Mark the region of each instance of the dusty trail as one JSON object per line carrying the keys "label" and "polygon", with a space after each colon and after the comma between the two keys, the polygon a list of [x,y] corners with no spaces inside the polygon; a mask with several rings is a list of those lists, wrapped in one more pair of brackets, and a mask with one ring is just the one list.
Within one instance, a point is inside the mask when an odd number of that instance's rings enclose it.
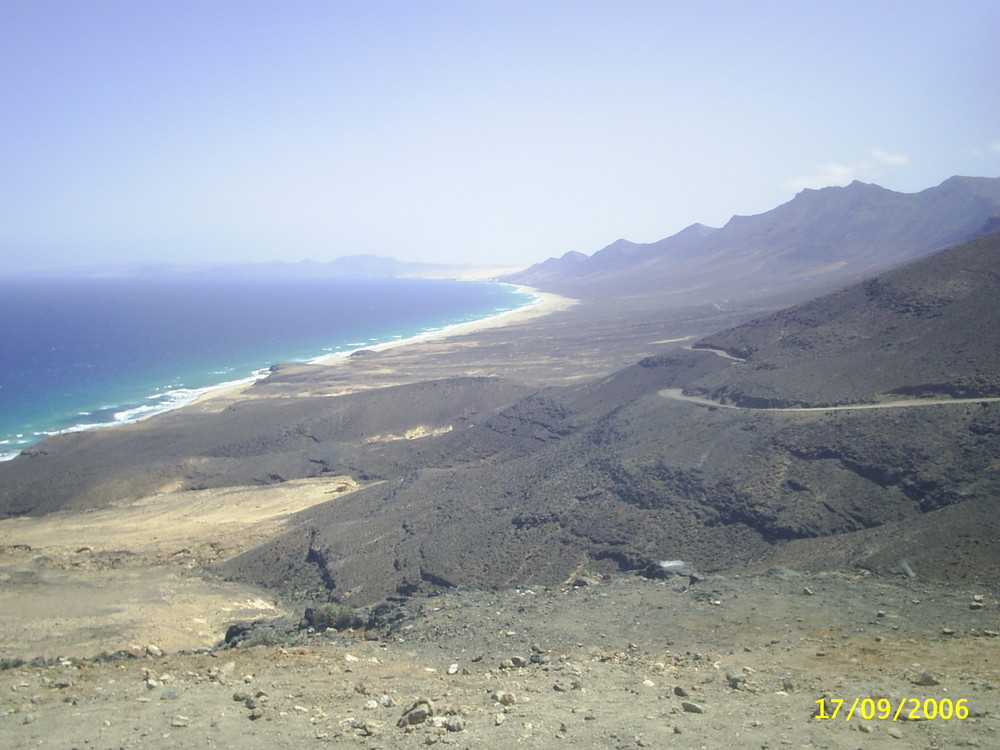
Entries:
{"label": "dusty trail", "polygon": [[1000,397],[957,398],[939,399],[911,399],[870,404],[860,404],[801,407],[750,407],[718,402],[705,398],[683,394],[682,389],[671,388],[657,391],[661,397],[692,403],[712,408],[735,409],[751,411],[816,412],[845,411],[932,406],[1000,402]]}

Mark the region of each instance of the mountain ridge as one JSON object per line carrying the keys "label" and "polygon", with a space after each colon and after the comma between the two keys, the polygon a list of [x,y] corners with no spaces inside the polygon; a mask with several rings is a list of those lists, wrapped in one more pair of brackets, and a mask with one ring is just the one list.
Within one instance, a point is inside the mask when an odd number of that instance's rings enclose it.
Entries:
{"label": "mountain ridge", "polygon": [[645,244],[619,240],[589,256],[569,255],[550,259],[501,280],[530,285],[543,290],[585,298],[634,296],[644,294],[670,294],[678,305],[709,300],[715,302],[799,290],[830,289],[987,232],[1000,207],[1000,178],[952,176],[937,186],[907,195],[856,180],[847,186],[803,190],[790,201],[762,214],[732,217],[723,227],[715,229],[694,224],[663,240]]}

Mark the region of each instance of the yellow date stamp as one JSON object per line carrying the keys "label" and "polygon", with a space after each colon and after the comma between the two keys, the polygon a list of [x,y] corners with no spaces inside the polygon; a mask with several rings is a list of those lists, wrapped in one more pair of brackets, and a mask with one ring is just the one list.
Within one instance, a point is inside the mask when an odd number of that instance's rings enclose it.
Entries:
{"label": "yellow date stamp", "polygon": [[927,698],[922,700],[915,698],[905,698],[895,702],[887,698],[872,698],[854,698],[853,703],[841,698],[821,698],[815,701],[818,707],[812,717],[819,720],[829,720],[841,718],[848,722],[853,718],[861,718],[867,720],[918,721],[940,719],[966,719],[970,714],[967,699],[935,698]]}

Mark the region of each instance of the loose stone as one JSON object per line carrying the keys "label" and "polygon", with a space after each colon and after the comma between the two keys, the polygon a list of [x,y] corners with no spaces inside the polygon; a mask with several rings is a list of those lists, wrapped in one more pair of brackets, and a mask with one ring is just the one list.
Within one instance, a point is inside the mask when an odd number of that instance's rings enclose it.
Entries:
{"label": "loose stone", "polygon": [[434,705],[429,699],[423,698],[414,702],[403,714],[396,724],[401,727],[411,726],[422,723],[434,715]]}

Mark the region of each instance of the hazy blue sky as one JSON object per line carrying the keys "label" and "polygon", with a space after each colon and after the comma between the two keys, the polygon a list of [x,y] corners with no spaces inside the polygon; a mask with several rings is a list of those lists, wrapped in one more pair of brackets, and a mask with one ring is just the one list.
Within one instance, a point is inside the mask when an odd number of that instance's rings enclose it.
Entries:
{"label": "hazy blue sky", "polygon": [[1000,3],[993,0],[794,2],[477,0],[338,1],[0,0],[0,269],[139,260],[325,260],[349,253],[378,253],[409,260],[521,265],[573,250],[590,253],[620,237],[642,242],[663,238],[696,221],[718,226],[734,214],[757,214],[789,199],[800,189],[860,180],[911,193],[957,174],[1000,176]]}

